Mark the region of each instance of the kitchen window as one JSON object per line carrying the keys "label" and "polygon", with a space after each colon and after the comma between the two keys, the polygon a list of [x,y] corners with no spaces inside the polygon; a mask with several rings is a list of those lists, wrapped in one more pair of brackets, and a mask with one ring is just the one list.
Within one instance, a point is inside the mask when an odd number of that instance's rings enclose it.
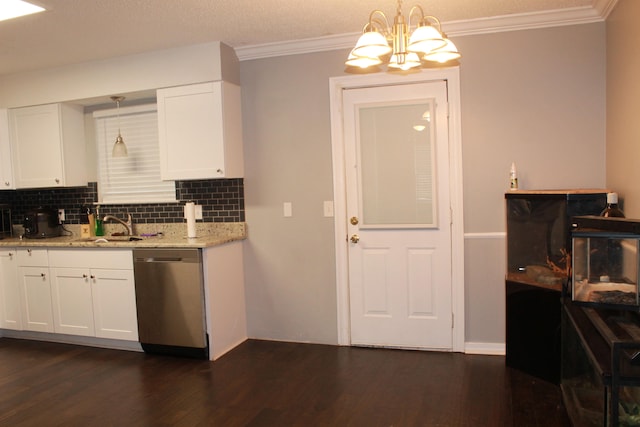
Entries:
{"label": "kitchen window", "polygon": [[[159,203],[176,201],[175,181],[161,181],[158,135],[157,110],[155,103],[128,107],[121,107],[119,121],[117,109],[95,111],[93,115],[95,120],[98,163],[98,196],[100,203],[122,204],[131,203]],[[129,152],[127,157],[113,158],[111,152],[118,133],[118,120],[121,134]]]}

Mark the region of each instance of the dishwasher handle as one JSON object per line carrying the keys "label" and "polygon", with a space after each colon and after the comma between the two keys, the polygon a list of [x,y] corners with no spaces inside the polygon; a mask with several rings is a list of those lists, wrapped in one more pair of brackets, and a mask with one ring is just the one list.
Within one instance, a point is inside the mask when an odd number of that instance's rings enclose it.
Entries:
{"label": "dishwasher handle", "polygon": [[153,263],[174,262],[197,262],[197,260],[192,260],[188,258],[178,257],[145,257],[141,258],[135,258],[135,262]]}
{"label": "dishwasher handle", "polygon": [[199,250],[187,249],[170,250],[158,249],[137,249],[133,251],[134,264],[135,263],[200,263],[202,258]]}

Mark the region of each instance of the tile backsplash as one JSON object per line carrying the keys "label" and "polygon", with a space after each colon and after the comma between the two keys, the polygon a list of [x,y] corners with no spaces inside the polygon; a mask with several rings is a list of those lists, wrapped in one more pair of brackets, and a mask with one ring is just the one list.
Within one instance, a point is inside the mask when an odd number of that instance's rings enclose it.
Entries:
{"label": "tile backsplash", "polygon": [[[100,205],[100,216],[109,214],[121,217],[127,212],[132,214],[134,223],[184,223],[183,207],[185,202],[192,201],[203,207],[203,222],[245,222],[244,199],[244,186],[242,177],[232,179],[219,179],[188,181],[176,181],[176,202],[170,203],[123,204]],[[27,211],[41,206],[65,210],[66,224],[80,224],[81,206],[94,206],[98,199],[98,186],[95,181],[84,187],[0,191],[0,203],[9,205],[12,211],[12,223],[20,226]]]}

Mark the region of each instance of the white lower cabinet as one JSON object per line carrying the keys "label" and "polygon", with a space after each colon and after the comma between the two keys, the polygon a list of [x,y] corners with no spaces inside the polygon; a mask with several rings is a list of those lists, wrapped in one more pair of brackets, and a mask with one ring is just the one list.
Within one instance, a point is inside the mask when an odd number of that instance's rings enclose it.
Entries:
{"label": "white lower cabinet", "polygon": [[48,251],[52,278],[52,298],[54,318],[54,329],[58,333],[135,341],[138,341],[137,320],[132,255],[132,251],[118,249],[108,250],[92,249],[88,250],[52,249]]}
{"label": "white lower cabinet", "polygon": [[55,333],[132,341],[138,341],[138,335],[132,251],[125,249],[30,249],[0,248],[0,328],[7,329]]}
{"label": "white lower cabinet", "polygon": [[52,307],[51,302],[51,292],[49,272],[47,261],[47,249],[17,249],[18,277],[21,299],[22,329],[31,331],[46,332],[54,332]]}
{"label": "white lower cabinet", "polygon": [[16,330],[22,330],[22,322],[21,305],[20,288],[18,278],[18,268],[15,248],[2,248],[0,251],[0,328]]}
{"label": "white lower cabinet", "polygon": [[136,305],[133,270],[91,269],[93,310],[95,326],[95,333],[96,337],[138,341],[138,336]]}
{"label": "white lower cabinet", "polygon": [[52,284],[52,300],[55,332],[74,335],[89,336],[95,336],[95,329],[93,316],[91,280],[87,270],[75,268],[59,268],[51,267]]}

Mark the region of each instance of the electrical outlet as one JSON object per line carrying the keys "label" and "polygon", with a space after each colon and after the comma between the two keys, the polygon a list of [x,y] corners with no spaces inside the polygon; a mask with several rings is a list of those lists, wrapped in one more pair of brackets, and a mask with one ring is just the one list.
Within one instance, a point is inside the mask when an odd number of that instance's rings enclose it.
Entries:
{"label": "electrical outlet", "polygon": [[198,220],[202,220],[203,218],[203,209],[202,205],[195,205],[195,219]]}
{"label": "electrical outlet", "polygon": [[65,210],[63,209],[58,209],[58,214],[59,222],[62,223],[66,220],[65,214]]}

